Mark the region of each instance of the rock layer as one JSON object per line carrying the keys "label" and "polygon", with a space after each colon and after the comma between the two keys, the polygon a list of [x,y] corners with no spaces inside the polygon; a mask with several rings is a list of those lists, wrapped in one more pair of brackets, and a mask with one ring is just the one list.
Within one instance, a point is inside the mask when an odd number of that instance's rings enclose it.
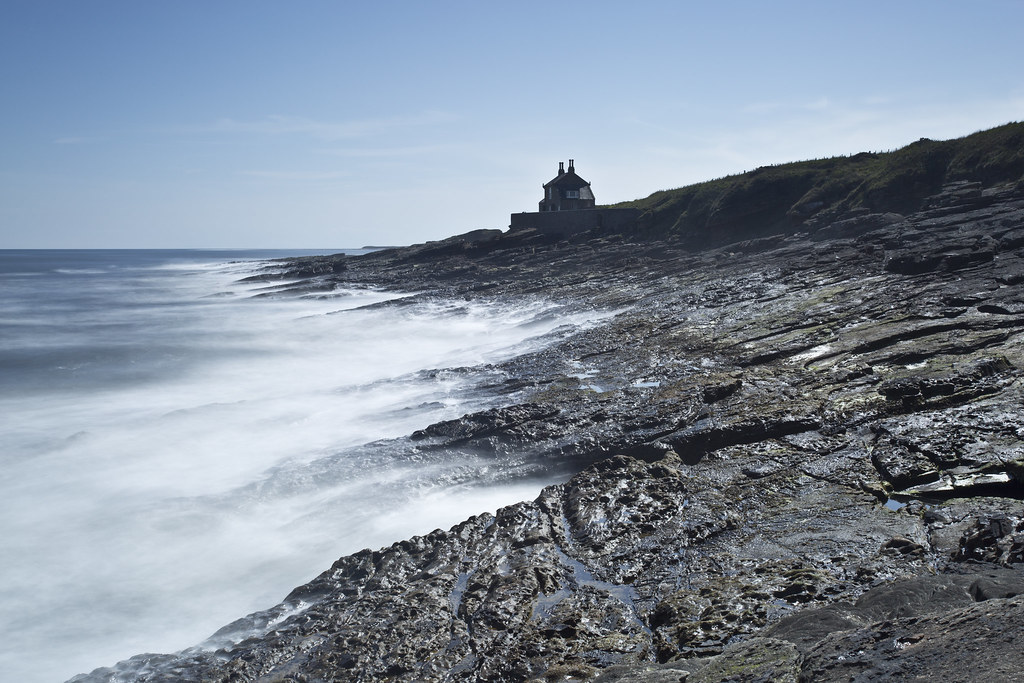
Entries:
{"label": "rock layer", "polygon": [[552,348],[493,367],[504,407],[429,426],[393,445],[411,452],[471,451],[522,462],[522,471],[567,470],[577,474],[536,498],[388,548],[348,555],[275,607],[227,626],[204,645],[173,655],[143,655],[78,680],[506,681],[1021,680],[1024,664],[1020,646],[1024,550],[1024,349],[1024,190],[1007,185],[965,193],[956,185],[908,215],[859,213],[792,233],[692,253],[670,243],[583,234],[568,243],[528,232],[480,235],[309,266],[269,292],[283,296],[357,284],[407,288],[419,298],[541,297],[618,311],[601,326],[569,335]]}

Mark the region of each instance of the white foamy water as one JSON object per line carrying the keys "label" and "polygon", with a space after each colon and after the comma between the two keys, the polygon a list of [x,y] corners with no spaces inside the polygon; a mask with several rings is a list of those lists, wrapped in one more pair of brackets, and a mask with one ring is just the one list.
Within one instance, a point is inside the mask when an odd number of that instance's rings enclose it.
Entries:
{"label": "white foamy water", "polygon": [[254,298],[260,286],[237,282],[254,264],[224,262],[225,255],[97,252],[0,252],[0,412],[3,422],[0,445],[0,680],[57,681],[144,652],[168,652],[196,644],[219,627],[251,611],[269,607],[342,555],[452,525],[470,515],[535,496],[544,481],[521,481],[485,454],[443,459],[410,455],[409,450],[361,444],[404,435],[437,421],[487,407],[495,400],[478,386],[499,379],[486,365],[551,342],[552,337],[600,316],[568,313],[540,300],[519,305],[456,302],[362,308],[399,295],[359,288],[326,298]]}

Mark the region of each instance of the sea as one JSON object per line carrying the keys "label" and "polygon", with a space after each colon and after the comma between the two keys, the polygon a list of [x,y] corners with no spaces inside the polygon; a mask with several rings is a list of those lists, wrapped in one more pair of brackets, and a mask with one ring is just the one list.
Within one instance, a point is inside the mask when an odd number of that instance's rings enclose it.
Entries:
{"label": "sea", "polygon": [[469,516],[534,497],[555,475],[529,476],[484,453],[417,458],[403,438],[419,428],[507,401],[488,389],[505,380],[494,364],[545,347],[608,314],[597,311],[575,311],[543,299],[515,301],[425,301],[402,293],[355,285],[327,293],[284,295],[270,283],[243,281],[275,258],[345,250],[1,250],[0,255],[0,609],[0,680],[58,682],[143,652],[172,652],[200,643],[225,623],[279,602],[291,589],[319,575],[338,557],[453,525]]}

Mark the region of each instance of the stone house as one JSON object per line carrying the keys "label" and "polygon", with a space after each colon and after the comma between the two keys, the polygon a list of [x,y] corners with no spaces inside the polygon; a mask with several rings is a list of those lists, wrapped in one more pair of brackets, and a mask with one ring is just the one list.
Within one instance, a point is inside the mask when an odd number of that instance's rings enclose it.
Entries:
{"label": "stone house", "polygon": [[539,212],[591,209],[595,208],[595,199],[589,183],[576,174],[574,167],[574,160],[570,159],[568,163],[568,171],[564,167],[564,162],[559,162],[558,173],[555,178],[543,185],[544,197],[539,203]]}
{"label": "stone house", "polygon": [[567,236],[590,231],[596,234],[629,233],[637,229],[640,216],[639,210],[632,208],[597,208],[594,196],[589,183],[576,174],[573,160],[569,159],[567,171],[564,162],[560,162],[557,176],[543,185],[544,197],[539,203],[539,212],[511,213],[509,228],[514,231],[531,230],[554,236]]}

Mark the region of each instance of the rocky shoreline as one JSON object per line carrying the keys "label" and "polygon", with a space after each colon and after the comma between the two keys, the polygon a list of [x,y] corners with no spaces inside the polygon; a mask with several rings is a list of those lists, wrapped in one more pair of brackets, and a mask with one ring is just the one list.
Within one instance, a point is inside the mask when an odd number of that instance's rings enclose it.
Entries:
{"label": "rocky shoreline", "polygon": [[204,646],[169,655],[141,655],[75,681],[713,681],[1024,680],[1024,595],[1024,185],[957,183],[905,214],[860,210],[799,225],[792,231],[694,251],[668,239],[590,233],[563,240],[532,232],[480,231],[438,242],[355,257],[324,257],[277,264],[265,273],[268,295],[310,294],[355,285],[405,289],[412,300],[540,297],[617,312],[599,326],[569,335],[553,347],[494,367],[504,407],[429,426],[396,444],[410,453],[470,451],[522,463],[522,473],[561,470],[575,475],[535,499],[388,547],[347,556],[275,607],[227,626]]}

